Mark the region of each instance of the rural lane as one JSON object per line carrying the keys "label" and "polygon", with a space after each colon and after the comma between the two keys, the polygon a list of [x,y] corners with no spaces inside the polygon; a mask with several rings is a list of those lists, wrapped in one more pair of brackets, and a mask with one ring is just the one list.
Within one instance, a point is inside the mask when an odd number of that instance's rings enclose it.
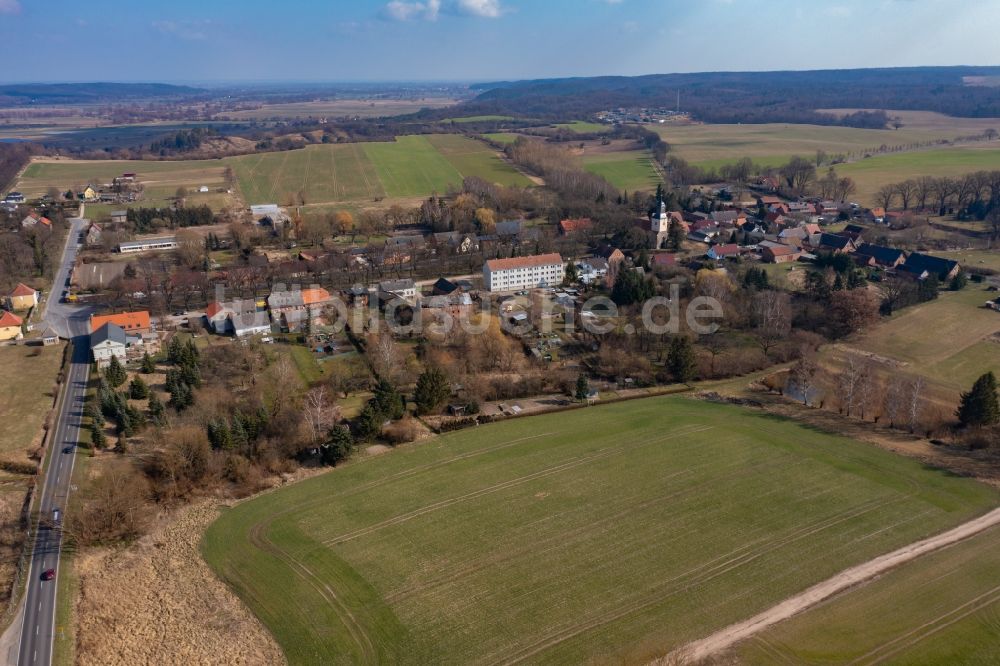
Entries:
{"label": "rural lane", "polygon": [[[61,519],[54,525],[53,510],[64,510],[69,496],[90,367],[88,336],[88,321],[89,309],[60,302],[59,295],[63,290],[79,249],[79,237],[88,222],[82,218],[73,218],[64,248],[61,262],[43,312],[45,324],[63,338],[72,340],[72,356],[66,370],[57,407],[55,422],[47,446],[47,462],[36,507],[40,521],[36,523],[21,614],[21,630],[18,638],[17,661],[18,665],[47,666],[51,664],[53,643],[56,631],[56,601],[62,549]],[[56,570],[53,580],[42,580],[42,573],[49,569]]]}
{"label": "rural lane", "polygon": [[1000,507],[988,513],[945,532],[913,543],[844,571],[793,596],[749,619],[729,626],[705,638],[693,642],[651,663],[656,665],[697,663],[721,652],[744,640],[825,600],[836,594],[873,578],[918,557],[962,541],[996,525],[1000,525]]}

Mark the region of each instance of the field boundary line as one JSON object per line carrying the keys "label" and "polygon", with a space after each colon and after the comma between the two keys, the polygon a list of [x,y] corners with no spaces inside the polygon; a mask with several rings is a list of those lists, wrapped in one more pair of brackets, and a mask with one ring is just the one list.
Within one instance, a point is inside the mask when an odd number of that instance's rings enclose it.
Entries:
{"label": "field boundary line", "polygon": [[664,657],[651,662],[651,666],[662,666],[679,663],[695,663],[706,659],[774,625],[814,606],[838,593],[868,581],[875,577],[925,554],[939,550],[969,538],[1000,524],[1000,507],[940,534],[923,539],[843,571],[829,579],[813,586],[746,620],[732,625],[674,651]]}

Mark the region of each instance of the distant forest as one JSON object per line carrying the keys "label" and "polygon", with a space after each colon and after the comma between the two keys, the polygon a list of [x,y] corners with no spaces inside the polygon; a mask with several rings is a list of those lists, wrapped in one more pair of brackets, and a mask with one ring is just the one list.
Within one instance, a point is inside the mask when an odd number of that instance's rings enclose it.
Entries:
{"label": "distant forest", "polygon": [[815,111],[824,108],[853,108],[933,111],[960,117],[1000,117],[1000,87],[966,85],[963,77],[994,77],[1000,75],[1000,67],[922,67],[914,68],[730,73],[669,74],[632,77],[596,77],[476,84],[472,88],[483,92],[462,106],[467,115],[525,115],[547,120],[589,116],[599,111],[623,107],[674,107],[680,91],[681,110],[706,123],[760,123],[777,122],[882,127],[887,119],[882,114],[860,114],[839,118]]}

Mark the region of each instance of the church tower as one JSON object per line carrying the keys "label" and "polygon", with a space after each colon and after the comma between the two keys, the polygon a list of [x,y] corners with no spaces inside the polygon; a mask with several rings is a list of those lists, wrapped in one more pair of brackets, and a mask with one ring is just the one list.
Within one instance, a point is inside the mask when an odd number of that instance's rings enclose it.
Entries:
{"label": "church tower", "polygon": [[669,235],[671,220],[668,214],[665,203],[662,196],[662,190],[658,190],[656,207],[651,217],[651,231],[656,234],[656,243],[655,247],[658,249],[663,247]]}

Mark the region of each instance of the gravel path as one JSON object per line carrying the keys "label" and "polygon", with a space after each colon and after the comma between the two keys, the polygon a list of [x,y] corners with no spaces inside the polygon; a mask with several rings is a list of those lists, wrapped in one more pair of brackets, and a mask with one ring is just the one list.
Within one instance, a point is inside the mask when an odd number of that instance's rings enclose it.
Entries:
{"label": "gravel path", "polygon": [[745,621],[731,625],[707,637],[691,643],[652,663],[658,665],[696,663],[718,654],[734,645],[835,595],[923,555],[966,539],[1000,523],[1000,507],[982,516],[967,522],[941,534],[913,543],[842,572],[784,601]]}

